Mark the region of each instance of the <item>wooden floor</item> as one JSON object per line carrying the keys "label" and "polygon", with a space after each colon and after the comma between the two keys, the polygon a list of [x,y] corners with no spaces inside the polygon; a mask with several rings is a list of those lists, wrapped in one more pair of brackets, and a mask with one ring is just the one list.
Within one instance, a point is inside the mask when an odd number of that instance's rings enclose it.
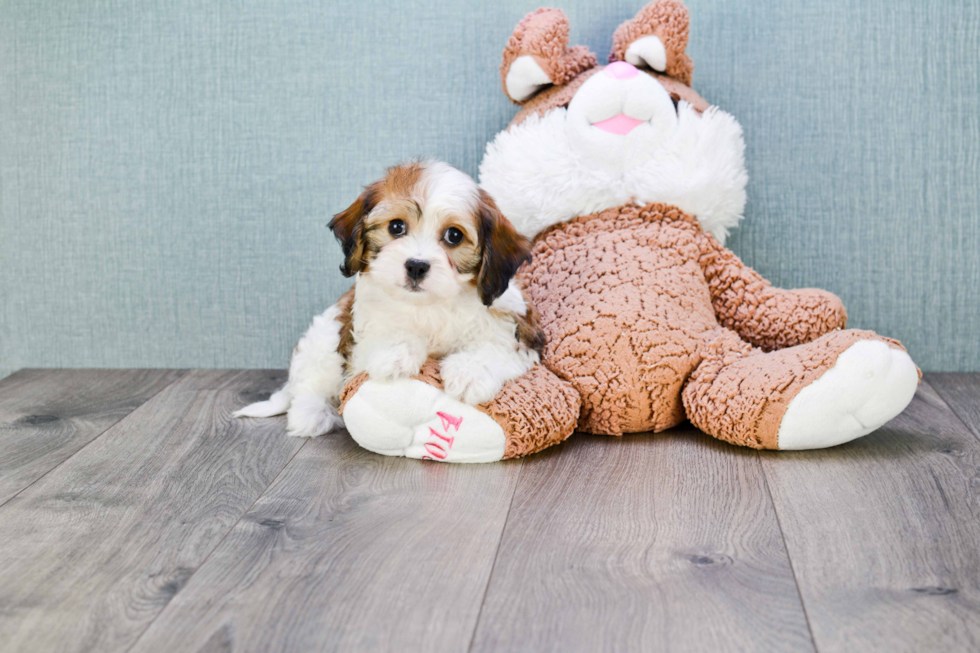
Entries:
{"label": "wooden floor", "polygon": [[531,651],[980,651],[980,375],[927,375],[909,409],[880,431],[846,446],[808,453],[764,453],[723,445],[686,426],[661,434],[613,438],[577,435],[565,444],[522,461],[459,467],[379,456],[360,449],[345,433],[311,440],[284,437],[284,420],[233,420],[231,411],[272,391],[285,380],[279,371],[24,371],[0,381],[0,651]]}

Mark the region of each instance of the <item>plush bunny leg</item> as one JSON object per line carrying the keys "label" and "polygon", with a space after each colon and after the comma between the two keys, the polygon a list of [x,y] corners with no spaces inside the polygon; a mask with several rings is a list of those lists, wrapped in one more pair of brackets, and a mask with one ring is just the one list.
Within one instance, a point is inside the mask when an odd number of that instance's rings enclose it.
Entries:
{"label": "plush bunny leg", "polygon": [[364,373],[348,383],[341,397],[341,409],[348,431],[362,447],[380,454],[446,462],[489,462],[528,455],[566,439],[576,427],[580,407],[579,396],[569,385],[539,365],[517,379],[508,382],[493,401],[477,406],[471,406],[449,398],[443,391],[437,362],[430,360],[423,367],[419,376],[387,383],[373,382]]}
{"label": "plush bunny leg", "polygon": [[899,343],[867,331],[852,330],[829,333],[809,343],[767,353],[749,347],[732,332],[719,328],[709,334],[702,362],[692,375],[683,392],[684,405],[693,424],[710,435],[735,444],[761,449],[810,449],[834,446],[870,433],[900,413],[912,399],[919,380],[919,371]]}

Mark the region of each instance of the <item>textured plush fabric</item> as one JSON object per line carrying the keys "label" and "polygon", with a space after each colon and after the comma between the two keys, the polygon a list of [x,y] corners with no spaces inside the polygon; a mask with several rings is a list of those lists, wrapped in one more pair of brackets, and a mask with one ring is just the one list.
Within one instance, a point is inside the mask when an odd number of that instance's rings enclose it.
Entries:
{"label": "textured plush fabric", "polygon": [[[516,23],[543,2],[458,0],[442,2],[356,0],[268,2],[4,0],[0,13],[0,371],[27,366],[164,367],[282,367],[311,318],[340,296],[349,284],[337,271],[342,255],[325,224],[389,165],[417,154],[442,158],[475,176],[486,143],[514,117],[514,107],[500,90],[499,57]],[[777,287],[823,287],[843,298],[851,325],[898,337],[925,370],[980,370],[980,65],[980,3],[906,0],[716,2],[688,0],[691,22],[688,52],[695,64],[694,90],[734,115],[744,127],[750,178],[745,219],[725,244]],[[645,0],[562,0],[572,43],[586,46],[604,61],[617,27],[640,11]]]}
{"label": "textured plush fabric", "polygon": [[537,452],[567,439],[575,431],[580,411],[580,397],[570,384],[559,379],[544,367],[539,365],[521,377],[506,384],[495,399],[479,408],[503,427],[507,439],[504,458],[517,458]]}
{"label": "textured plush fabric", "polygon": [[[555,225],[537,237],[531,263],[521,270],[521,280],[537,310],[548,340],[543,356],[546,366],[581,392],[583,408],[578,427],[587,432],[616,435],[669,428],[688,418],[681,397],[684,385],[705,359],[719,357],[718,348],[741,357],[752,353],[751,344],[788,346],[809,342],[844,325],[846,317],[839,299],[827,292],[776,290],[702,230],[695,219],[670,206],[654,204],[643,207],[631,205]],[[745,402],[761,402],[764,396],[745,393]],[[737,330],[738,334],[719,327],[720,322]],[[764,357],[753,359],[765,368]]]}

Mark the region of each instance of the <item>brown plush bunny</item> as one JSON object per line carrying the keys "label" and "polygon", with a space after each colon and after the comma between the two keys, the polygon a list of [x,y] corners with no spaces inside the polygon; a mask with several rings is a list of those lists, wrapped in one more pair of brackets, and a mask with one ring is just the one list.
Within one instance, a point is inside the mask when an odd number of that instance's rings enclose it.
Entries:
{"label": "brown plush bunny", "polygon": [[687,54],[689,12],[680,0],[655,0],[616,30],[609,66],[600,66],[584,47],[568,48],[568,21],[559,9],[540,9],[521,20],[505,49],[501,71],[503,89],[521,108],[510,125],[489,144],[481,168],[481,183],[515,226],[535,242],[532,261],[518,276],[538,312],[548,340],[540,366],[510,384],[489,404],[472,408],[449,400],[441,391],[436,362],[430,362],[419,378],[394,385],[356,378],[345,392],[344,417],[351,435],[366,448],[392,455],[411,455],[431,432],[455,437],[435,458],[448,461],[482,461],[525,455],[566,438],[574,429],[608,435],[665,430],[687,419],[705,432],[730,443],[764,449],[805,449],[832,446],[868,434],[901,412],[912,399],[920,375],[900,343],[868,331],[844,330],[847,315],[839,299],[827,291],[776,289],[722,245],[728,231],[742,218],[746,181],[741,128],[732,116],[710,105],[690,88],[694,66]]}

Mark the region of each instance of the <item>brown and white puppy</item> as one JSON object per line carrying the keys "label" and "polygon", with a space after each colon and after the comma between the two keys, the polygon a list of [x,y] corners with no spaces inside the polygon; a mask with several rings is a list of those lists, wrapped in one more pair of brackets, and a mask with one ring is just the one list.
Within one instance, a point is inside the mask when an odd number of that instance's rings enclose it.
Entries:
{"label": "brown and white puppy", "polygon": [[316,436],[343,426],[337,410],[341,390],[349,379],[365,370],[375,382],[416,376],[427,357],[439,358],[446,394],[468,404],[490,401],[508,380],[517,378],[536,364],[545,340],[534,313],[513,278],[519,267],[530,258],[530,244],[498,210],[493,200],[469,176],[442,162],[417,161],[390,168],[384,178],[370,185],[350,207],[335,216],[329,225],[342,245],[345,259],[340,271],[356,278],[355,285],[338,303],[316,318],[293,352],[287,385],[268,400],[240,409],[238,416],[267,416],[287,412],[289,435]]}

